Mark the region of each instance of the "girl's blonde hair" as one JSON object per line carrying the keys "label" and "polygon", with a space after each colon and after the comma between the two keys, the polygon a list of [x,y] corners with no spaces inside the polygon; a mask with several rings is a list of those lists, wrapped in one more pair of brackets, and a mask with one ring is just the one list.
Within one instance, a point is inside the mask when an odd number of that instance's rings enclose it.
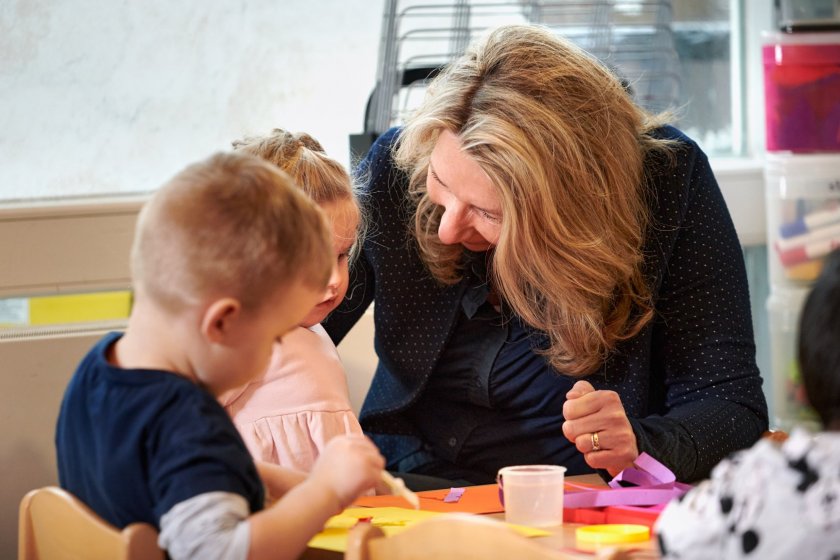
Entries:
{"label": "girl's blonde hair", "polygon": [[410,196],[415,208],[415,233],[421,256],[434,278],[447,285],[460,281],[462,247],[444,245],[436,235],[443,210],[430,201],[425,188],[429,158],[441,131],[448,130],[459,138],[463,151],[478,162],[495,187],[502,205],[501,233],[489,267],[495,290],[526,323],[548,334],[550,345],[543,353],[555,370],[578,377],[595,371],[620,341],[634,337],[653,317],[650,288],[644,278],[642,246],[648,221],[644,159],[654,150],[670,157],[672,142],[653,139],[649,132],[664,123],[665,116],[654,117],[635,105],[617,78],[599,62],[573,44],[540,27],[519,25],[498,28],[447,68],[430,85],[424,103],[408,121],[398,140],[395,162],[410,175]]}
{"label": "girl's blonde hair", "polygon": [[344,167],[335,160],[327,156],[319,142],[307,133],[292,133],[276,127],[269,135],[261,137],[247,137],[232,143],[235,150],[245,152],[259,157],[275,165],[290,175],[301,189],[319,205],[347,201],[354,205],[359,217],[356,240],[351,248],[349,256],[351,260],[357,255],[362,243],[366,223],[358,198],[357,189]]}

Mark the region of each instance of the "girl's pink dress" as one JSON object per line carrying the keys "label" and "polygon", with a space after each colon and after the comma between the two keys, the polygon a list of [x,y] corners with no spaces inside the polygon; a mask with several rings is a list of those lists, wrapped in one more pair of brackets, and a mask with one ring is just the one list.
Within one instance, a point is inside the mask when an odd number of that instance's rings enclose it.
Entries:
{"label": "girl's pink dress", "polygon": [[362,430],[351,407],[345,373],[334,344],[319,323],[311,328],[298,327],[283,337],[282,344],[276,344],[266,373],[243,387],[222,395],[219,400],[228,412],[255,460],[260,460],[299,470],[309,471],[326,443],[339,434],[362,434]]}

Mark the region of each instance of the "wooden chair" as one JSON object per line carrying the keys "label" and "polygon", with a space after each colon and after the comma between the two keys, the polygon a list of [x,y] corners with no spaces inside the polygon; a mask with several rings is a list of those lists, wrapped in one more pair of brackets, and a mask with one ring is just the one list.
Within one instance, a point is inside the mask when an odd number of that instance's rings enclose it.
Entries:
{"label": "wooden chair", "polygon": [[447,514],[422,521],[393,536],[386,537],[380,528],[368,523],[358,523],[349,533],[345,560],[500,560],[568,560],[571,556],[539,544],[495,520],[473,515],[459,514]]}
{"label": "wooden chair", "polygon": [[765,438],[777,444],[780,444],[787,440],[789,436],[785,431],[781,430],[769,430],[762,433],[762,438]]}
{"label": "wooden chair", "polygon": [[18,560],[66,560],[84,558],[90,560],[164,560],[164,553],[157,545],[158,532],[150,524],[140,523],[131,524],[121,531],[110,525],[69,492],[57,487],[45,487],[28,492],[20,503],[18,555]]}

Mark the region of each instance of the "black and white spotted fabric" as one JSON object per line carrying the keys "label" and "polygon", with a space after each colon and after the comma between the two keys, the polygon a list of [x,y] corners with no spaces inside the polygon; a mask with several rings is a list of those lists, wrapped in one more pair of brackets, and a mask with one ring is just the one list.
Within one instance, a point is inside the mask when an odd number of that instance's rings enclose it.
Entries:
{"label": "black and white spotted fabric", "polygon": [[753,448],[738,453],[722,462],[713,470],[710,480],[703,482],[679,500],[669,504],[659,519],[656,526],[663,558],[672,560],[727,559],[763,559],[840,560],[840,432],[825,432],[814,436],[804,430],[796,430],[781,447],[768,440],[760,440]]}

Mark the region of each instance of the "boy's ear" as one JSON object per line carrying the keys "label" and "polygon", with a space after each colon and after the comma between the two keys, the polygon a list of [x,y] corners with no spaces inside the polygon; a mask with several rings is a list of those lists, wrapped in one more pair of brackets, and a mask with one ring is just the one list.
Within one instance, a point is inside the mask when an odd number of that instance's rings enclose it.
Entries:
{"label": "boy's ear", "polygon": [[222,343],[230,333],[234,324],[239,318],[242,312],[241,303],[237,300],[233,298],[222,298],[211,303],[206,310],[202,318],[201,327],[201,331],[207,340],[213,343]]}

